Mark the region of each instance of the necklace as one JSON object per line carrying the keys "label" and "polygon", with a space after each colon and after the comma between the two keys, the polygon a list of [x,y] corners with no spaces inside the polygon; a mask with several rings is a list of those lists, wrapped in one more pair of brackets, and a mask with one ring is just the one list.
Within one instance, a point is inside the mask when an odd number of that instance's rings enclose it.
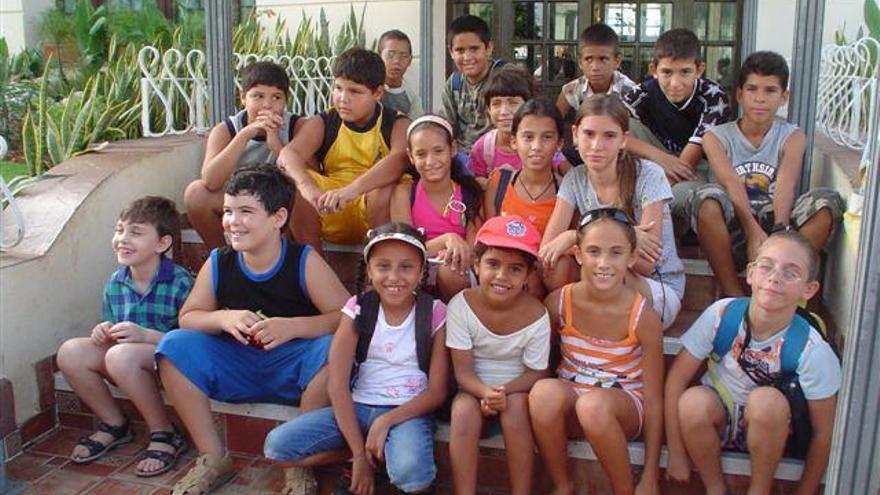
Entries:
{"label": "necklace", "polygon": [[517,177],[521,186],[523,190],[532,202],[537,202],[550,188],[556,182],[551,171],[551,179],[543,189],[536,195],[532,195],[531,193],[522,180],[521,177]]}

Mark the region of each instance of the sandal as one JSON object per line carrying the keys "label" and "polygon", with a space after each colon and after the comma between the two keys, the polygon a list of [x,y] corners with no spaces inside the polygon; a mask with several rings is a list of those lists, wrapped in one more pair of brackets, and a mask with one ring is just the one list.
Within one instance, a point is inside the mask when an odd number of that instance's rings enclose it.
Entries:
{"label": "sandal", "polygon": [[311,469],[302,467],[291,467],[284,469],[285,479],[285,483],[281,492],[282,495],[317,495],[317,482],[313,474]]}
{"label": "sandal", "polygon": [[230,479],[234,474],[230,457],[227,455],[221,458],[215,458],[207,454],[202,454],[196,459],[194,467],[181,479],[174,486],[172,495],[207,495]]}
{"label": "sandal", "polygon": [[113,426],[103,422],[99,423],[97,431],[106,433],[112,436],[112,440],[109,444],[104,444],[89,437],[81,437],[78,441],[77,446],[82,446],[89,451],[89,455],[85,457],[74,457],[72,454],[69,458],[74,464],[83,464],[91,462],[101,457],[109,451],[118,446],[129,443],[134,439],[131,433],[130,422],[128,418],[124,418],[123,424],[117,426]]}
{"label": "sandal", "polygon": [[174,431],[158,431],[150,433],[150,443],[161,443],[171,446],[174,450],[170,452],[162,450],[150,449],[145,450],[137,464],[147,459],[153,459],[163,463],[162,467],[153,471],[146,471],[136,468],[135,474],[140,477],[152,477],[160,475],[172,469],[181,455],[188,449],[188,444],[175,425]]}

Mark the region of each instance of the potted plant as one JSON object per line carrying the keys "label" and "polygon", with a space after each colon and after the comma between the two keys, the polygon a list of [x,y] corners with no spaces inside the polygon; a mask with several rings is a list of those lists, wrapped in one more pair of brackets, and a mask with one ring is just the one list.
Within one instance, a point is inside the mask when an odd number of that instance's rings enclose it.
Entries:
{"label": "potted plant", "polygon": [[45,60],[51,55],[62,64],[78,61],[79,57],[74,29],[74,18],[57,8],[50,8],[43,13],[39,22],[39,33],[43,41],[42,48]]}

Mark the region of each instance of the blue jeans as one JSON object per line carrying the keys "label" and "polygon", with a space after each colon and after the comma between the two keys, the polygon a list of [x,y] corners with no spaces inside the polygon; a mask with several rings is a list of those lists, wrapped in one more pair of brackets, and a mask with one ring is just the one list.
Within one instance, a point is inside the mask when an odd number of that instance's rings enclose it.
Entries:
{"label": "blue jeans", "polygon": [[[389,430],[384,449],[385,463],[390,481],[400,490],[409,493],[425,490],[431,485],[436,475],[433,451],[433,438],[435,426],[432,416],[422,416],[405,421],[394,426]],[[298,461],[322,452],[346,449],[347,444],[337,424],[333,409],[328,407],[303,414],[273,429],[266,438],[263,452],[266,458],[278,461]],[[393,406],[372,406],[355,403],[354,408],[359,427],[365,435],[376,419],[394,408]]]}

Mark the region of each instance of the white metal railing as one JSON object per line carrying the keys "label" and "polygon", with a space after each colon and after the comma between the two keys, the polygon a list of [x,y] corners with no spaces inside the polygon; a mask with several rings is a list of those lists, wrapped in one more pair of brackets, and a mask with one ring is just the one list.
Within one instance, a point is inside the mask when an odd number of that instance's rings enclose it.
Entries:
{"label": "white metal railing", "polygon": [[[185,54],[178,49],[170,49],[163,52],[152,46],[144,46],[138,54],[138,62],[142,75],[141,80],[142,112],[141,119],[143,136],[151,137],[195,131],[201,133],[208,132],[210,124],[207,120],[208,91],[206,56],[201,50],[191,50]],[[291,83],[288,98],[288,106],[291,112],[301,115],[312,115],[330,107],[330,94],[332,87],[332,57],[307,58],[302,56],[246,54],[234,53],[235,86],[240,89],[239,74],[242,68],[257,61],[271,61],[286,69]],[[157,116],[160,123],[156,128],[152,128]],[[181,127],[180,120],[186,121]]]}
{"label": "white metal railing", "polygon": [[[22,213],[17,204],[13,193],[8,186],[5,180],[0,175],[0,203],[4,202],[8,202],[15,222],[15,228],[10,241],[3,238],[6,230],[4,225],[0,222],[0,250],[5,250],[13,248],[23,239],[25,232],[25,221]],[[4,158],[8,151],[8,146],[4,137],[0,135],[0,159]],[[3,484],[0,484],[1,489]]]}
{"label": "white metal railing", "polygon": [[[825,45],[822,50],[816,117],[817,129],[837,143],[855,150],[863,150],[868,142],[872,117],[880,105],[876,77],[879,63],[876,58],[880,50],[880,42],[871,38],[865,37],[846,45]],[[872,50],[875,57],[872,61]]]}

